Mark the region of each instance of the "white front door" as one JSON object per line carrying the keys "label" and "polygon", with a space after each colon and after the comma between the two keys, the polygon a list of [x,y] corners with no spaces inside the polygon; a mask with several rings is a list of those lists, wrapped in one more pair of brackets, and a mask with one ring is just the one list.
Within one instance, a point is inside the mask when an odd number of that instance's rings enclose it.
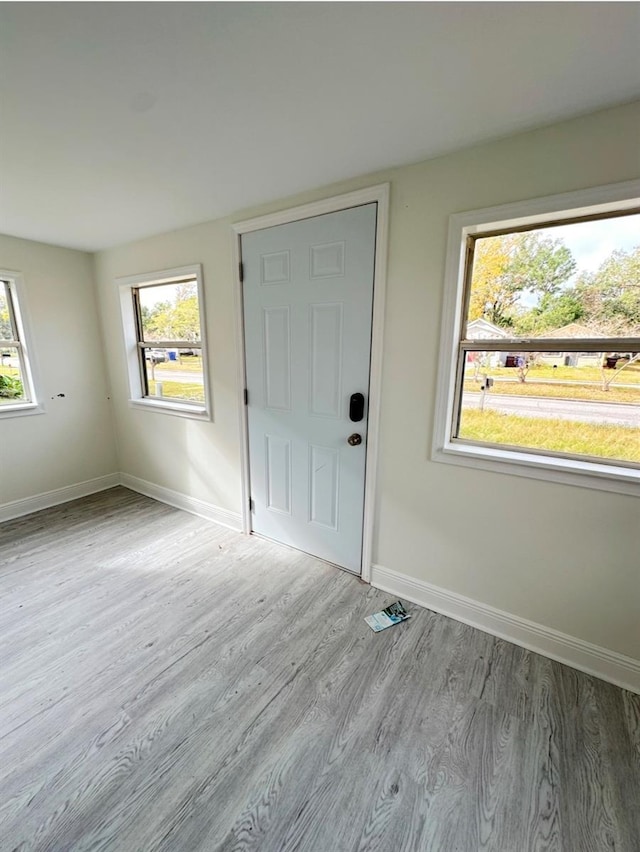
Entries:
{"label": "white front door", "polygon": [[250,472],[253,531],[288,544],[360,574],[361,562],[377,203],[373,203],[250,233],[241,236]]}

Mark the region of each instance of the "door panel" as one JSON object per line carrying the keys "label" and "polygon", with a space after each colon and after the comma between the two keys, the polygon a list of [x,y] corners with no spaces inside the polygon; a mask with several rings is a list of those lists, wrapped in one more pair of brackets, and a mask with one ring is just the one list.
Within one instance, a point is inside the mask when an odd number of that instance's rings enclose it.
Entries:
{"label": "door panel", "polygon": [[266,508],[291,515],[291,442],[277,435],[265,435],[265,454]]}
{"label": "door panel", "polygon": [[264,366],[265,406],[283,411],[289,411],[291,407],[291,361],[290,338],[290,310],[289,306],[267,308],[263,310],[263,334],[264,350],[262,355]]}
{"label": "door panel", "polygon": [[310,397],[309,408],[311,414],[336,418],[340,417],[342,374],[343,307],[341,303],[335,304],[316,304],[310,305],[309,361],[310,365],[309,390]]}
{"label": "door panel", "polygon": [[[349,399],[356,391],[368,398],[377,204],[373,203],[247,234],[241,237],[244,277],[243,288],[248,406],[247,410],[253,531],[301,549],[359,573],[361,564],[367,422],[367,405],[363,420],[355,424],[349,421]],[[360,446],[350,446],[346,440],[355,431],[363,437]]]}
{"label": "door panel", "polygon": [[339,466],[339,451],[334,448],[319,447],[311,445],[310,450],[309,483],[309,500],[310,510],[309,515],[311,523],[316,523],[337,531],[338,527],[339,484],[338,476]]}

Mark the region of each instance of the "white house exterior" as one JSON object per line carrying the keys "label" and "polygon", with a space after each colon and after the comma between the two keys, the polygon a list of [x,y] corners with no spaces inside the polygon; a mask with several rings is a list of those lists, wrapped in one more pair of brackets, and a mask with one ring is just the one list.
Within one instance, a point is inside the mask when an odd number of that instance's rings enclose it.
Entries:
{"label": "white house exterior", "polygon": [[[584,352],[551,352],[541,354],[539,361],[547,365],[560,366],[600,366],[602,359],[602,353]],[[560,328],[545,333],[545,337],[563,339],[592,338],[600,338],[606,336],[578,323],[572,323]]]}
{"label": "white house exterior", "polygon": [[[467,324],[466,337],[470,340],[493,339],[504,339],[510,336],[508,332],[483,318],[479,318],[472,321]],[[488,355],[488,361],[487,366],[494,367],[505,366],[506,360],[509,353],[505,352],[490,352]],[[473,363],[481,353],[469,353],[467,357],[467,363]]]}

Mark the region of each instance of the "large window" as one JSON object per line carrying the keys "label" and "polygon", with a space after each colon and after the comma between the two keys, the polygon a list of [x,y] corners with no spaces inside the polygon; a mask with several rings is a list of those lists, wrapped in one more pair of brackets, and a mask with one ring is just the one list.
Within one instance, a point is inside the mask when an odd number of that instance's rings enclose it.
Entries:
{"label": "large window", "polygon": [[188,416],[208,416],[207,374],[203,327],[203,300],[201,271],[199,265],[147,275],[120,279],[122,310],[129,365],[129,374],[132,402],[163,409]]}
{"label": "large window", "polygon": [[0,417],[23,413],[29,413],[39,409],[35,397],[32,366],[25,325],[24,311],[21,302],[21,284],[20,277],[14,274],[0,272]]}
{"label": "large window", "polygon": [[582,476],[584,484],[602,485],[603,480],[640,484],[640,185],[634,183],[451,217],[447,286],[449,290],[444,315],[443,343],[435,458],[534,475],[554,478],[552,472]]}

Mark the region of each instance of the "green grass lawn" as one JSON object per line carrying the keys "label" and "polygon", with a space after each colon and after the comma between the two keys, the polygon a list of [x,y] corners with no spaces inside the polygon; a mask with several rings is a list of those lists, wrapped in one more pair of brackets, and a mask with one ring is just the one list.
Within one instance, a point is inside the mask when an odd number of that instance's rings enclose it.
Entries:
{"label": "green grass lawn", "polygon": [[[615,383],[611,385],[608,391],[594,385],[570,384],[559,381],[552,384],[541,383],[528,378],[524,384],[514,379],[506,381],[496,381],[487,394],[509,395],[548,398],[572,399],[586,401],[597,401],[607,403],[626,403],[640,405],[640,384],[636,387],[618,387]],[[468,378],[464,381],[464,390],[470,392],[479,392],[481,382]]]}
{"label": "green grass lawn", "polygon": [[155,369],[160,369],[163,371],[170,371],[203,373],[202,360],[201,356],[182,356],[180,360],[176,361],[172,361],[160,362]]}
{"label": "green grass lawn", "polygon": [[508,446],[532,448],[625,461],[640,462],[640,432],[637,428],[605,424],[594,424],[555,419],[530,418],[517,415],[499,413],[490,410],[462,409],[459,438]]}
{"label": "green grass lawn", "polygon": [[[582,382],[602,382],[602,372],[600,368],[594,367],[570,367],[562,366],[554,367],[550,365],[539,365],[531,368],[526,378],[526,383],[532,382],[537,379]],[[618,384],[640,384],[640,362],[635,362],[619,372],[613,382],[612,387]],[[489,376],[517,380],[517,368],[496,367],[480,368],[480,373],[485,373]],[[471,379],[473,375],[473,365],[467,365],[467,374]],[[604,374],[607,379],[613,374],[614,370],[605,370]]]}
{"label": "green grass lawn", "polygon": [[[184,400],[204,403],[204,389],[202,384],[182,382],[174,382],[162,380],[162,397],[157,398],[165,398],[175,400]],[[149,379],[149,395],[155,397],[156,395],[156,382]]]}

